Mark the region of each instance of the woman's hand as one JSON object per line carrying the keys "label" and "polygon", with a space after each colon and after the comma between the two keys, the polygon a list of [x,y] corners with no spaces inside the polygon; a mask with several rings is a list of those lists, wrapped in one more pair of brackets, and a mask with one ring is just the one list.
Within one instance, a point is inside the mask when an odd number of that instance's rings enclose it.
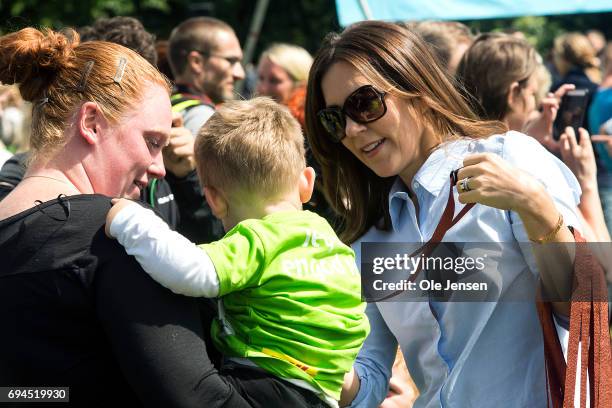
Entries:
{"label": "woman's hand", "polygon": [[533,119],[528,122],[523,130],[523,132],[535,138],[550,151],[558,152],[561,144],[553,139],[553,126],[563,96],[569,91],[575,89],[575,85],[571,84],[564,84],[554,93],[550,93],[541,101],[542,112],[538,112]]}
{"label": "woman's hand", "polygon": [[402,408],[412,406],[416,398],[416,396],[411,384],[402,378],[392,376],[390,379],[388,395],[378,408]]}
{"label": "woman's hand", "polygon": [[398,348],[392,370],[392,375],[390,379],[388,394],[379,407],[380,408],[395,408],[412,407],[418,395],[418,390],[409,373],[400,348]]}
{"label": "woman's hand", "polygon": [[[550,209],[552,201],[546,193],[542,184],[529,174],[509,164],[497,155],[489,153],[480,153],[466,156],[463,162],[464,167],[459,170],[457,186],[460,203],[480,203],[484,205],[504,210],[511,210],[520,214],[526,212],[536,212],[540,210],[541,203],[546,203],[545,208]],[[463,189],[463,184],[466,177],[468,190]]]}
{"label": "woman's hand", "polygon": [[567,127],[559,139],[560,145],[560,151],[563,161],[570,169],[576,177],[583,191],[588,190],[597,189],[597,168],[594,153],[589,134],[585,129],[579,128],[580,141],[578,142],[574,131],[572,127]]}
{"label": "woman's hand", "polygon": [[[464,160],[464,167],[459,170],[457,187],[459,192],[459,201],[463,203],[479,203],[499,209],[515,211],[520,217],[527,236],[533,241],[540,241],[545,238],[547,242],[573,242],[573,237],[569,229],[563,227],[563,220],[552,199],[542,184],[529,174],[509,164],[497,155],[485,153],[466,156]],[[573,263],[573,255],[559,247],[535,244],[532,248],[541,277],[544,293],[549,295],[551,299],[569,299],[571,294],[571,282]],[[553,310],[560,315],[567,316],[569,312],[569,302],[553,302]]]}
{"label": "woman's hand", "polygon": [[610,242],[610,235],[605,222],[601,201],[598,190],[597,175],[597,167],[592,145],[592,141],[598,142],[603,138],[609,148],[611,136],[594,136],[590,137],[587,131],[581,128],[579,129],[580,135],[580,142],[578,143],[572,128],[568,127],[560,139],[561,145],[561,154],[564,162],[572,171],[578,180],[582,191],[581,199],[579,206],[585,228],[583,234],[587,241],[604,242]]}
{"label": "woman's hand", "polygon": [[516,212],[523,221],[528,237],[536,240],[555,228],[559,218],[559,213],[551,197],[541,183],[528,173],[513,166],[497,155],[489,153],[481,153],[466,156],[463,161],[464,167],[458,171],[458,181],[456,185],[459,193],[459,203],[479,203],[487,206]]}

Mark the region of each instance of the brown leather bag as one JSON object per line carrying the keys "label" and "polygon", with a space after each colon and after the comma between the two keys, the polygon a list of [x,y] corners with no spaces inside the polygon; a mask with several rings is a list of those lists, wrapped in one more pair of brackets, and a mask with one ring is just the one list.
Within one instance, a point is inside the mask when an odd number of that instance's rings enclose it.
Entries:
{"label": "brown leather bag", "polygon": [[[580,401],[580,408],[586,408],[587,372],[589,380],[590,404],[592,408],[612,408],[612,361],[608,320],[608,303],[601,300],[607,298],[606,284],[603,269],[591,251],[584,245],[578,244],[576,248],[572,297],[570,309],[569,338],[566,364],[554,324],[551,303],[539,301],[537,307],[540,320],[543,331],[548,399],[547,407],[560,408],[574,407],[574,397],[577,373],[578,346],[581,342]],[[574,238],[577,243],[585,243],[584,238],[574,229]]]}

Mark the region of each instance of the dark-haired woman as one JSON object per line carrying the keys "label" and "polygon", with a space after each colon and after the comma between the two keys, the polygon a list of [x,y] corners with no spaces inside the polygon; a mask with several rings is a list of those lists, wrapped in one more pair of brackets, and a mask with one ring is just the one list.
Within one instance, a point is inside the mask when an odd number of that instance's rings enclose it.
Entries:
{"label": "dark-haired woman", "polygon": [[[551,291],[567,300],[570,267],[549,269],[542,254],[518,244],[528,242],[574,242],[568,226],[579,226],[575,210],[581,191],[571,171],[534,140],[518,133],[505,137],[506,127],[500,122],[479,120],[434,60],[424,43],[414,34],[398,26],[381,22],[362,22],[347,28],[342,34],[329,36],[316,56],[309,77],[306,117],[309,141],[323,170],[323,181],[328,199],[344,220],[343,240],[352,243],[360,266],[364,242],[407,242],[422,245],[429,241],[503,243],[504,253],[493,261],[499,266],[484,272],[490,283],[487,291],[497,302],[442,302],[431,299],[419,302],[382,302],[368,304],[371,332],[355,364],[356,377],[348,378],[344,398],[357,406],[376,407],[385,397],[395,350],[398,342],[420,394],[414,407],[487,407],[546,406],[546,386],[542,336],[534,302],[506,302],[533,290],[529,283],[541,278],[545,292]],[[453,224],[451,220],[468,203],[478,203]],[[556,314],[567,315],[567,302],[554,304]],[[451,172],[458,169],[456,186],[451,180]],[[451,227],[442,235],[439,226]]]}

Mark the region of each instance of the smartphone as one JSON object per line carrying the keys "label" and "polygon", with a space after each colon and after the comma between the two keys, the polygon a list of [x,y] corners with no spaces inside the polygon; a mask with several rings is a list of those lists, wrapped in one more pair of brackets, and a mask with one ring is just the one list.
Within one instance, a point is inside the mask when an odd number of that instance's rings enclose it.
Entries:
{"label": "smartphone", "polygon": [[582,126],[588,102],[588,89],[576,89],[567,92],[563,97],[553,126],[553,136],[554,140],[559,140],[560,136],[565,130],[566,127],[571,126],[574,130],[577,140],[579,140],[578,128]]}

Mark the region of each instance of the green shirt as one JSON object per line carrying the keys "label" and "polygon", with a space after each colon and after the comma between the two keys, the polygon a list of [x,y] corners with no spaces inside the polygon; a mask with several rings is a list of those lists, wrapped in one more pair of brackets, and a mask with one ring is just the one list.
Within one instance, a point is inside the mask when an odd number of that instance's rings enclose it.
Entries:
{"label": "green shirt", "polygon": [[361,300],[360,277],[352,250],[341,242],[325,219],[308,211],[289,211],[270,214],[262,219],[252,219],[241,222],[225,235],[222,240],[202,246],[213,261],[220,282],[219,295],[222,299],[225,317],[224,322],[218,320],[213,324],[212,332],[215,345],[227,356],[248,358],[260,367],[282,378],[303,380],[333,398],[339,400],[344,374],[349,371],[357,354],[369,331],[369,324],[364,312],[366,306]]}

